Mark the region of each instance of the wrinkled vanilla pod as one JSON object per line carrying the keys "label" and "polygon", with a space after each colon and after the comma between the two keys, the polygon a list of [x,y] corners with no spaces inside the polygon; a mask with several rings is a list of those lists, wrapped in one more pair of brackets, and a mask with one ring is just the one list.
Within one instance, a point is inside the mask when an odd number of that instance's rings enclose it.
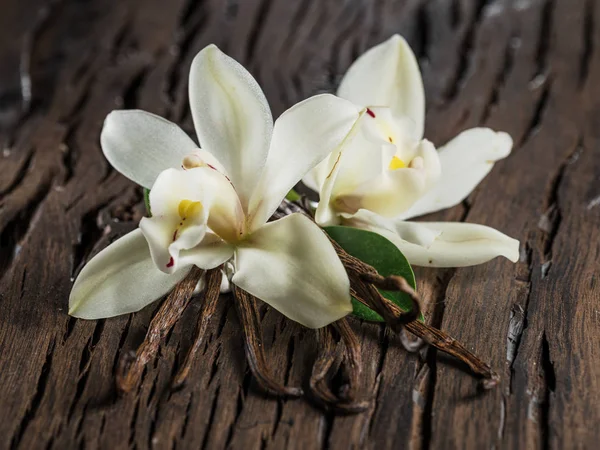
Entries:
{"label": "wrinkled vanilla pod", "polygon": [[343,400],[348,401],[352,401],[356,398],[358,388],[360,384],[360,376],[362,371],[361,358],[361,347],[358,338],[350,326],[347,320],[343,318],[332,324],[339,334],[345,350],[342,371],[345,382],[338,395]]}
{"label": "wrinkled vanilla pod", "polygon": [[[434,327],[425,324],[417,320],[419,313],[417,312],[415,317],[407,321],[408,314],[400,309],[395,303],[383,297],[375,287],[385,290],[391,290],[387,279],[382,280],[381,276],[373,274],[374,268],[351,256],[337,245],[336,249],[350,276],[352,293],[356,299],[380,314],[395,331],[401,331],[402,326],[419,338],[438,349],[456,358],[464,363],[476,374],[483,378],[482,385],[485,389],[490,389],[499,383],[499,376],[492,370],[490,366],[464,347],[461,343],[444,332]],[[414,290],[405,281],[397,286],[402,287],[402,291],[410,295],[414,304],[418,304]],[[387,277],[396,279],[401,277]]]}
{"label": "wrinkled vanilla pod", "polygon": [[[319,353],[313,367],[309,384],[312,396],[321,406],[341,414],[353,414],[365,411],[371,406],[371,402],[355,400],[360,374],[360,347],[357,339],[346,321],[342,319],[334,324],[316,330],[319,347]],[[344,378],[340,391],[336,394],[331,391],[329,383],[341,367]],[[337,330],[342,340],[336,343],[332,332],[333,328]]]}
{"label": "wrinkled vanilla pod", "polygon": [[340,399],[329,389],[328,382],[328,377],[333,373],[337,371],[343,357],[341,352],[335,341],[332,332],[331,327],[327,326],[316,330],[319,352],[317,358],[314,363],[309,383],[310,389],[315,398],[324,406],[337,403]]}
{"label": "wrinkled vanilla pod", "polygon": [[252,295],[232,284],[232,290],[234,297],[236,308],[244,334],[246,358],[248,362],[250,369],[260,387],[266,392],[273,395],[298,397],[303,395],[303,390],[298,387],[291,387],[285,386],[274,379],[269,369],[265,355],[259,316],[256,304],[256,300]]}
{"label": "wrinkled vanilla pod", "polygon": [[203,302],[197,324],[195,334],[194,341],[186,356],[184,361],[172,383],[172,389],[177,389],[183,386],[187,378],[192,364],[195,360],[198,352],[203,344],[208,324],[216,310],[220,292],[220,288],[222,277],[221,266],[207,271],[205,279],[206,283]]}
{"label": "wrinkled vanilla pod", "polygon": [[187,276],[176,285],[174,289],[163,302],[151,322],[144,340],[134,355],[123,355],[119,364],[116,377],[117,390],[124,395],[137,387],[147,363],[156,357],[162,341],[180,318],[192,297],[194,289],[204,273],[202,269],[193,266]]}

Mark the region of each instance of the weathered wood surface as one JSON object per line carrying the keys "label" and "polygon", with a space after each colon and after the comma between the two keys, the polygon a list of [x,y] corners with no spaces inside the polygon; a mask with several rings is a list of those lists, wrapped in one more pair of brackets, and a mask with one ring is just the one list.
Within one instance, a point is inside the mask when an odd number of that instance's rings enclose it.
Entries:
{"label": "weathered wood surface", "polygon": [[[293,448],[595,448],[600,440],[600,89],[600,3],[592,0],[406,0],[238,0],[107,0],[103,1],[5,0],[0,7],[0,238],[0,448]],[[465,204],[435,215],[435,219],[469,221],[493,226],[522,240],[522,259],[515,265],[501,259],[478,267],[455,270],[418,270],[420,292],[427,300],[428,319],[466,343],[503,374],[501,387],[478,396],[474,380],[430,351],[423,360],[404,351],[397,338],[379,326],[352,322],[363,342],[364,389],[375,388],[374,408],[360,416],[336,417],[299,400],[272,400],[257,393],[244,361],[242,336],[231,303],[225,296],[210,327],[210,336],[184,390],[171,394],[166,388],[191,342],[199,304],[192,304],[145,375],[139,392],[116,402],[112,379],[119,354],[139,345],[156,306],[126,317],[94,322],[74,320],[65,314],[72,276],[92,254],[135,226],[143,211],[141,191],[109,167],[101,154],[98,139],[103,117],[114,108],[140,108],[168,117],[193,133],[187,102],[187,73],[193,55],[206,44],[215,43],[249,68],[264,88],[275,115],[309,95],[332,88],[357,54],[397,32],[406,36],[420,58],[428,99],[427,136],[439,145],[464,129],[482,124],[510,132],[516,143],[513,154],[497,166]],[[308,379],[315,352],[315,335],[269,311],[263,318],[266,344],[280,378],[296,384]]]}

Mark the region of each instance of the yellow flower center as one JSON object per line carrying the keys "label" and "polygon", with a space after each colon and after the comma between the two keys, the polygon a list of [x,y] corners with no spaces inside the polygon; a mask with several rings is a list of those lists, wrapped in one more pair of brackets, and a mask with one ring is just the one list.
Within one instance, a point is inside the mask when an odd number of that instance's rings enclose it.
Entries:
{"label": "yellow flower center", "polygon": [[401,159],[396,156],[394,156],[390,162],[390,163],[388,167],[389,170],[395,170],[403,168],[407,167],[406,166],[405,162]]}
{"label": "yellow flower center", "polygon": [[200,201],[183,200],[179,203],[178,210],[178,214],[182,219],[199,214],[201,211],[203,206]]}

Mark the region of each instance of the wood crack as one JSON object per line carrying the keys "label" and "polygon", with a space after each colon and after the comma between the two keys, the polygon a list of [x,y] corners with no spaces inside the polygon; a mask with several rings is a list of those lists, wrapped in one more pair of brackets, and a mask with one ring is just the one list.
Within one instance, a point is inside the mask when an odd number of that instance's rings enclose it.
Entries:
{"label": "wood crack", "polygon": [[416,17],[416,42],[414,46],[414,52],[419,61],[427,60],[429,59],[430,31],[431,26],[428,11],[427,2],[423,2],[417,10]]}
{"label": "wood crack", "polygon": [[573,161],[574,155],[581,152],[583,148],[582,138],[579,138],[573,149],[564,159],[558,167],[550,182],[544,205],[545,212],[538,225],[543,232],[541,249],[542,257],[542,279],[548,275],[553,254],[553,245],[560,228],[562,221],[562,213],[559,198],[559,193],[566,169]]}
{"label": "wood crack", "polygon": [[[36,190],[23,208],[15,214],[12,219],[8,221],[0,233],[0,246],[3,250],[0,253],[0,280],[5,272],[10,266],[12,262],[19,253],[21,249],[20,243],[26,239],[31,229],[32,222],[39,212],[48,196],[51,194],[51,181],[47,181],[38,186]],[[0,206],[0,213],[2,208]]]}
{"label": "wood crack", "polygon": [[551,88],[552,80],[546,78],[543,84],[542,91],[537,100],[532,116],[520,142],[518,147],[522,148],[530,139],[538,133],[542,125],[543,120],[547,111]]}
{"label": "wood crack", "polygon": [[580,87],[584,85],[588,77],[590,64],[594,51],[594,32],[595,24],[594,19],[596,1],[592,0],[586,0],[584,10],[584,21],[582,33],[583,49],[580,60],[579,83]]}
{"label": "wood crack", "polygon": [[13,191],[18,187],[19,187],[26,175],[30,170],[34,154],[33,150],[29,150],[26,155],[22,160],[23,161],[17,169],[12,181],[6,188],[0,191],[0,199],[10,196]]}
{"label": "wood crack", "polygon": [[516,51],[516,47],[514,43],[517,39],[521,39],[515,34],[511,34],[506,44],[504,53],[503,54],[503,64],[501,70],[499,70],[492,88],[491,94],[482,114],[481,123],[485,123],[487,122],[492,111],[498,103],[500,91],[504,88],[509,75],[513,69]]}
{"label": "wood crack", "polygon": [[457,95],[467,76],[471,58],[477,26],[479,25],[482,13],[489,0],[477,0],[472,14],[472,18],[467,26],[466,31],[459,47],[458,52],[459,57],[457,69],[450,84],[446,98],[447,101],[452,101]]}
{"label": "wood crack", "polygon": [[245,62],[253,62],[259,38],[262,31],[272,5],[272,0],[262,0],[257,9],[257,15],[252,28],[248,34],[247,45],[245,55]]}
{"label": "wood crack", "polygon": [[[182,9],[178,24],[177,37],[177,57],[181,60],[186,60],[192,48],[193,43],[197,37],[199,31],[204,28],[209,18],[209,14],[204,1],[191,0],[187,0]],[[177,64],[174,64],[166,79],[166,95],[172,105],[177,102],[176,95],[177,91],[180,86],[182,78],[180,73],[181,69]],[[187,77],[183,77],[184,83],[187,83]]]}
{"label": "wood crack", "polygon": [[552,25],[552,15],[554,8],[554,0],[546,0],[541,10],[541,18],[540,35],[538,41],[538,46],[536,56],[536,72],[532,80],[536,77],[542,74],[546,74],[548,70],[547,58],[550,45]]}
{"label": "wood crack", "polygon": [[55,347],[55,340],[53,339],[48,345],[46,352],[46,357],[39,374],[35,391],[21,420],[18,427],[11,440],[10,448],[13,449],[17,448],[25,433],[29,424],[34,418],[45,394],[52,365],[53,354]]}
{"label": "wood crack", "polygon": [[556,386],[556,373],[551,358],[549,344],[546,333],[545,331],[542,336],[541,355],[541,369],[544,379],[544,393],[543,404],[541,408],[541,418],[540,425],[542,437],[542,448],[545,450],[551,448],[551,435],[552,429],[550,421],[550,413],[552,406],[552,394],[554,393]]}
{"label": "wood crack", "polygon": [[[425,450],[431,448],[432,437],[433,433],[433,407],[437,381],[437,357],[438,353],[435,348],[429,346],[426,350],[425,362],[429,371],[429,376],[428,385],[426,389],[425,402],[423,409],[421,430],[422,448]],[[456,269],[448,269],[441,274],[439,278],[439,285],[433,298],[436,300],[431,312],[430,324],[437,328],[441,328],[443,321],[445,310],[445,304],[448,289],[456,273]]]}
{"label": "wood crack", "polygon": [[521,261],[526,264],[527,272],[525,276],[517,277],[517,281],[523,283],[526,291],[523,303],[516,303],[512,305],[510,312],[509,325],[507,333],[506,352],[506,359],[509,367],[510,375],[508,386],[509,394],[513,392],[514,372],[514,364],[519,352],[522,341],[523,334],[528,325],[528,311],[532,292],[531,277],[533,269],[533,259],[532,261],[533,251],[528,241],[525,244],[525,261]]}

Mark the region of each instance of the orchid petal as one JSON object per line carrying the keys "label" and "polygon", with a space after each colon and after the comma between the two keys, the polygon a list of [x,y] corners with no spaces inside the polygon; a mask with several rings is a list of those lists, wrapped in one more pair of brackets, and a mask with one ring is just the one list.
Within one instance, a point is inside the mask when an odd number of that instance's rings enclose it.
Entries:
{"label": "orchid petal", "polygon": [[119,172],[136,183],[147,188],[151,188],[159,174],[165,169],[181,167],[182,160],[189,153],[201,151],[191,138],[186,135],[178,126],[156,115],[137,110],[112,111],[105,120],[100,139],[103,152],[110,164]]}
{"label": "orchid petal", "polygon": [[340,172],[340,161],[345,158],[345,152],[343,147],[354,145],[350,143],[345,146],[340,147],[330,155],[326,163],[326,168],[324,177],[322,181],[319,194],[320,198],[315,213],[315,222],[321,226],[338,225],[340,220],[334,202],[335,198],[333,195],[333,190],[336,185],[337,178]]}
{"label": "orchid petal", "polygon": [[329,155],[325,158],[305,175],[302,179],[302,182],[310,189],[318,193],[328,173],[328,169]]}
{"label": "orchid petal", "polygon": [[414,122],[416,139],[421,139],[423,135],[425,112],[425,98],[423,84],[416,58],[406,41],[400,35],[394,35],[386,41],[368,50],[353,63],[346,73],[337,92],[338,96],[342,97],[362,106],[390,106],[395,117],[407,116]]}
{"label": "orchid petal", "polygon": [[189,90],[191,110],[197,134],[203,148],[209,151],[222,163],[238,193],[245,211],[254,188],[260,176],[266,159],[273,128],[272,116],[264,94],[256,81],[249,72],[237,62],[223,53],[215,45],[208,45],[193,60],[190,73]]}
{"label": "orchid petal", "polygon": [[519,261],[519,241],[512,238],[492,228],[483,225],[455,222],[412,222],[410,228],[406,228],[406,223],[398,219],[388,219],[375,215],[369,217],[362,216],[360,221],[350,222],[354,226],[378,233],[385,237],[395,244],[412,265],[435,267],[463,267],[484,263],[498,256],[503,256],[513,262]]}
{"label": "orchid petal", "polygon": [[100,319],[138,311],[167,293],[187,275],[188,269],[183,269],[168,276],[158,270],[152,261],[146,240],[141,231],[137,229],[114,242],[91,259],[82,270],[74,283],[69,300],[69,314],[75,317],[86,319]]}
{"label": "orchid petal", "polygon": [[214,234],[207,233],[200,244],[190,249],[183,250],[180,254],[180,262],[183,266],[192,264],[200,268],[208,270],[216,267],[228,261],[234,254],[234,249],[232,245],[224,241]]}
{"label": "orchid petal", "polygon": [[275,123],[272,140],[264,170],[250,202],[249,214],[253,217],[253,228],[257,228],[266,222],[275,211],[291,188],[297,184],[304,175],[344,142],[357,122],[360,111],[355,105],[348,101],[329,94],[325,94],[312,97],[297,104],[282,114]]}
{"label": "orchid petal", "polygon": [[506,132],[496,132],[488,128],[475,128],[463,132],[439,150],[439,157],[442,169],[439,182],[411,208],[400,216],[405,219],[419,216],[455,206],[463,201],[477,186],[491,170],[495,162],[509,156],[513,143],[512,139]]}
{"label": "orchid petal", "polygon": [[333,247],[321,229],[308,218],[300,214],[292,214],[274,222],[269,223],[254,232],[236,251],[235,262],[236,270],[232,280],[234,284],[267,303],[291,319],[309,328],[319,328],[340,319],[352,311],[347,274]]}

